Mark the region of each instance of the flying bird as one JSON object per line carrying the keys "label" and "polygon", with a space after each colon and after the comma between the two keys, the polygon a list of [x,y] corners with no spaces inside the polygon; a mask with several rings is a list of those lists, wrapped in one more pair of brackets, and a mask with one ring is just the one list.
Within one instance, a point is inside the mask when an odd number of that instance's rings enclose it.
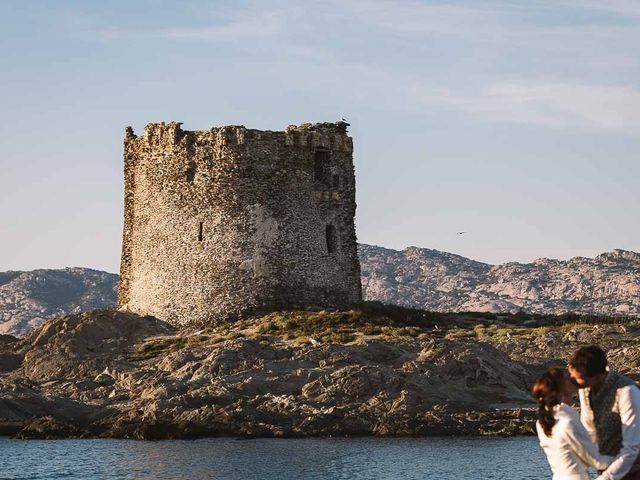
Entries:
{"label": "flying bird", "polygon": [[459,232],[456,232],[457,235],[460,235],[468,233],[469,232],[463,231]]}

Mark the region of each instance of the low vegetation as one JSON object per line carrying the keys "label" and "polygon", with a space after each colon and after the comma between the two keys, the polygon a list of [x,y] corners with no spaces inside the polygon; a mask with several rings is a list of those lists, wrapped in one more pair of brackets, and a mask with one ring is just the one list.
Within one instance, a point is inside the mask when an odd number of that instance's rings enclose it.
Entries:
{"label": "low vegetation", "polygon": [[[569,334],[576,336],[582,330],[608,326],[625,330],[640,329],[637,319],[622,317],[600,316],[583,316],[575,314],[567,314],[558,316],[524,314],[497,314],[482,312],[439,313],[366,301],[359,309],[331,311],[282,311],[207,328],[196,332],[183,332],[175,336],[152,338],[137,348],[128,358],[132,361],[142,361],[185,348],[213,346],[238,339],[244,338],[257,341],[265,346],[280,342],[289,343],[295,346],[324,344],[328,343],[345,344],[361,339],[402,340],[440,338],[463,341],[481,341],[499,345],[516,342],[520,339],[530,341],[537,338],[560,337]],[[637,343],[633,337],[627,343]]]}

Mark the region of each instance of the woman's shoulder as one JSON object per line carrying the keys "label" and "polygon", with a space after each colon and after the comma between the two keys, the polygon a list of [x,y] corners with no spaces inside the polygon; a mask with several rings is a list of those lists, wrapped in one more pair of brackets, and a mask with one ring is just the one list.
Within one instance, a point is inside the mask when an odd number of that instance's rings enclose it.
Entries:
{"label": "woman's shoulder", "polygon": [[568,429],[572,429],[576,424],[580,424],[581,420],[578,412],[570,406],[565,404],[559,404],[554,407],[554,416],[557,422],[557,426],[562,428],[563,430]]}
{"label": "woman's shoulder", "polygon": [[[573,424],[580,421],[578,413],[571,407],[565,404],[559,404],[553,407],[553,411],[555,422],[552,428],[552,438],[557,439],[562,438],[566,431],[573,429]],[[549,441],[549,440],[544,432],[539,420],[536,424],[537,432],[540,438]]]}

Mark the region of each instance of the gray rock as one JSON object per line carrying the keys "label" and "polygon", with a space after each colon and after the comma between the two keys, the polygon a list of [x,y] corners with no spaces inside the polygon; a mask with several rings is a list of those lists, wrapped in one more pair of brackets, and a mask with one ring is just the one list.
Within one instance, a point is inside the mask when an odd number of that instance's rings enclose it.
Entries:
{"label": "gray rock", "polygon": [[58,270],[44,270],[0,272],[0,333],[22,336],[26,335],[35,329],[47,319],[67,314],[115,306],[116,302],[118,275],[84,268],[67,268]]}
{"label": "gray rock", "polygon": [[[201,341],[204,334],[183,337],[158,320],[110,311],[99,311],[68,316],[47,322],[27,338],[9,343],[13,352],[22,357],[17,368],[0,376],[0,432],[14,434],[21,438],[102,437],[147,438],[186,438],[211,435],[273,436],[463,434],[494,433],[511,427],[510,433],[531,431],[531,422],[500,405],[532,406],[528,394],[529,369],[489,344],[438,339],[431,343],[409,337],[402,339],[361,339],[347,344],[299,345],[275,338],[269,343],[242,337],[220,342],[212,335],[209,343]],[[476,412],[479,419],[461,425],[460,412]]]}
{"label": "gray rock", "polygon": [[410,247],[400,251],[360,244],[359,251],[364,299],[435,311],[476,311],[500,313],[522,311],[539,314],[562,314],[567,312],[624,316],[640,316],[640,254],[622,250],[616,250],[591,258],[577,257],[566,261],[539,259],[529,264],[511,263],[492,265],[474,261],[460,256],[429,249]]}

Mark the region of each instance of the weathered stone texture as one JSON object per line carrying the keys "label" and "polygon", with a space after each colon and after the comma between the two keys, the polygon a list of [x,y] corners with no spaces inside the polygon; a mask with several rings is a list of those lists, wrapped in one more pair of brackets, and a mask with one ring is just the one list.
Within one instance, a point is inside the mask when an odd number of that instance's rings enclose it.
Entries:
{"label": "weathered stone texture", "polygon": [[139,138],[128,127],[125,139],[125,219],[118,305],[123,310],[152,315],[177,325],[214,323],[254,312],[314,306],[325,307],[346,307],[362,300],[354,223],[355,207],[355,179],[352,155],[352,139],[347,135],[345,123],[307,124],[280,132],[251,130],[241,126],[229,126],[199,131],[183,131],[178,123],[148,124]]}

